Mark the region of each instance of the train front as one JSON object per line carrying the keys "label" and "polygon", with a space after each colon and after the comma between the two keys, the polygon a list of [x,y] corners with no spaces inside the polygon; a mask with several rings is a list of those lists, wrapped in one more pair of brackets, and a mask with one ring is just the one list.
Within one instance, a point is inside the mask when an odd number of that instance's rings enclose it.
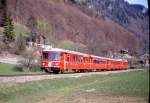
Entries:
{"label": "train front", "polygon": [[44,51],[42,52],[41,65],[41,69],[47,71],[45,72],[50,72],[59,73],[60,72],[60,68],[61,56],[60,57],[61,53],[60,52],[54,51]]}

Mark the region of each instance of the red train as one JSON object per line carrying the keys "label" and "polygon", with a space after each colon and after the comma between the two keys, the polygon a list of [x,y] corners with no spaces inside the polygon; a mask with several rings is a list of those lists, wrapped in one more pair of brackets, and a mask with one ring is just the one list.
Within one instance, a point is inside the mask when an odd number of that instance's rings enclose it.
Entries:
{"label": "red train", "polygon": [[46,50],[42,51],[41,68],[47,72],[62,73],[64,73],[64,71],[72,70],[76,72],[94,71],[105,70],[117,70],[128,69],[128,64],[127,60],[119,59],[114,59],[102,57],[86,54],[78,52],[67,50],[60,49],[56,48],[54,48],[50,50]]}

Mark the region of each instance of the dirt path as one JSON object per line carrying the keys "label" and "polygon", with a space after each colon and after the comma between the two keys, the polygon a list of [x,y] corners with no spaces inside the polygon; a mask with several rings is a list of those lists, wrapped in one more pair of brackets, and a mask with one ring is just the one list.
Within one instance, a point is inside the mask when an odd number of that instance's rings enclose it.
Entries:
{"label": "dirt path", "polygon": [[21,59],[21,57],[9,57],[5,56],[7,57],[1,56],[0,57],[0,63],[15,64],[17,64],[15,65],[19,64],[19,62]]}
{"label": "dirt path", "polygon": [[16,76],[10,77],[0,77],[0,83],[14,82],[15,83],[22,83],[32,81],[42,80],[47,79],[62,78],[78,78],[84,76],[99,75],[106,75],[115,74],[122,73],[126,73],[134,71],[143,71],[143,69],[129,69],[127,70],[113,71],[96,72],[81,73],[67,74],[61,74],[53,75],[55,74],[45,75],[27,76],[20,76],[14,77]]}

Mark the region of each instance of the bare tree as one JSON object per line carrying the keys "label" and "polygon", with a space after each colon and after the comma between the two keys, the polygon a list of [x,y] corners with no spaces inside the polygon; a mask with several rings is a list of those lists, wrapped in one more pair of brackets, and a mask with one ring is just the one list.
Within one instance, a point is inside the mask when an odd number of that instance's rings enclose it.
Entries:
{"label": "bare tree", "polygon": [[36,71],[37,67],[39,66],[40,56],[39,54],[38,56],[38,52],[37,48],[28,48],[22,55],[23,59],[20,61],[23,67],[24,67],[28,69],[28,71]]}

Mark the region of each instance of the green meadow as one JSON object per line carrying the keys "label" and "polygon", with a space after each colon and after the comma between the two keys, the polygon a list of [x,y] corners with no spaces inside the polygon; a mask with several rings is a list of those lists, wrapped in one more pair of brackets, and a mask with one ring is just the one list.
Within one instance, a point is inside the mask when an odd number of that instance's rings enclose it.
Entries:
{"label": "green meadow", "polygon": [[[111,97],[123,97],[138,98],[142,98],[143,102],[141,103],[145,103],[148,102],[149,88],[149,71],[139,71],[137,72],[133,72],[122,74],[114,74],[106,76],[94,75],[96,76],[89,76],[77,78],[67,78],[55,79],[38,81],[22,83],[4,83],[0,84],[0,103],[44,103],[48,101],[48,103],[54,103],[52,102],[61,103],[74,103],[80,98],[87,100],[86,99],[85,97],[81,97],[82,95],[87,97],[93,98],[98,101],[101,96],[107,97],[107,99],[110,95],[110,99],[111,101]],[[72,102],[70,100],[71,98]]]}

